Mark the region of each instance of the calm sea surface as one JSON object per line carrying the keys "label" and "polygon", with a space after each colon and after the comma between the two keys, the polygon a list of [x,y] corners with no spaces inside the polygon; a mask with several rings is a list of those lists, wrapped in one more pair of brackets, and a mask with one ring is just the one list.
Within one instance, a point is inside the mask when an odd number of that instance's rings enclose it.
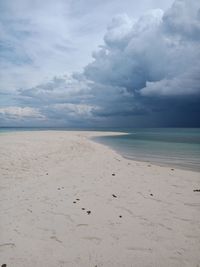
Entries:
{"label": "calm sea surface", "polygon": [[162,165],[167,165],[191,170],[200,171],[200,128],[190,129],[192,128],[162,128],[146,129],[122,129],[126,132],[130,134],[126,135],[118,136],[112,136],[96,138],[97,141],[110,146],[111,147],[122,154],[125,157],[132,159],[141,161],[145,161]]}
{"label": "calm sea surface", "polygon": [[[200,128],[157,128],[149,129],[151,128],[133,129],[124,129],[97,129],[96,130],[107,131],[119,131],[128,133],[129,134],[118,136],[112,136],[93,138],[98,142],[102,143],[109,146],[114,149],[120,153],[125,157],[132,159],[141,161],[145,161],[162,165],[167,165],[172,166],[199,171],[200,171]],[[0,128],[0,133],[4,133],[12,131],[21,131],[52,130],[82,130],[80,129],[58,128]],[[94,130],[96,129],[88,129],[90,130]]]}

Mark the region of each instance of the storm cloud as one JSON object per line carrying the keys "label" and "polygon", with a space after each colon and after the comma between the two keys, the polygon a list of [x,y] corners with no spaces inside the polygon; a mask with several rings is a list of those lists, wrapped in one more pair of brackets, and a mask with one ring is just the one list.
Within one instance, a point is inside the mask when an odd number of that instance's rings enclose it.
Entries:
{"label": "storm cloud", "polygon": [[[93,52],[93,61],[84,67],[83,71],[71,74],[58,76],[49,81],[30,88],[22,88],[17,90],[13,96],[13,101],[19,104],[22,108],[29,107],[38,111],[33,114],[39,114],[38,124],[72,126],[107,126],[140,127],[145,126],[152,127],[157,126],[188,127],[200,126],[200,23],[200,2],[193,0],[175,0],[171,8],[165,11],[158,9],[150,10],[137,19],[125,14],[118,15],[113,18],[108,26],[102,43],[97,51]],[[0,114],[7,114],[2,112],[0,108]]]}

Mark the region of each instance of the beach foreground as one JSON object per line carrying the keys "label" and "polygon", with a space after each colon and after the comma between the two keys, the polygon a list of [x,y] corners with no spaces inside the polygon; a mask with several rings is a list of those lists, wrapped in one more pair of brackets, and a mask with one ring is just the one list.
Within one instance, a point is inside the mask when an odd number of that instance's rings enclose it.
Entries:
{"label": "beach foreground", "polygon": [[200,174],[196,172],[160,167],[147,163],[132,161],[124,158],[107,147],[92,141],[88,137],[113,133],[93,132],[39,131],[41,132],[21,132],[2,134],[0,138],[0,259],[0,265],[5,264],[9,267],[48,267],[63,266],[98,267],[102,266],[109,267],[119,266],[148,267],[152,266],[161,267],[177,266],[200,267],[200,191]]}

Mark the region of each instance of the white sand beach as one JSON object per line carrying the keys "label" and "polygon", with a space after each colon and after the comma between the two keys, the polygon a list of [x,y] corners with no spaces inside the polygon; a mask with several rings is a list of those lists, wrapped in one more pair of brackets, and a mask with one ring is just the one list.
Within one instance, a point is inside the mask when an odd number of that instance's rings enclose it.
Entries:
{"label": "white sand beach", "polygon": [[0,135],[0,265],[5,264],[9,267],[76,267],[124,267],[200,267],[200,192],[193,191],[200,188],[200,174],[196,172],[162,167],[143,162],[138,162],[126,159],[109,148],[90,140],[88,137],[114,133],[96,132],[52,131],[25,132],[5,133]]}

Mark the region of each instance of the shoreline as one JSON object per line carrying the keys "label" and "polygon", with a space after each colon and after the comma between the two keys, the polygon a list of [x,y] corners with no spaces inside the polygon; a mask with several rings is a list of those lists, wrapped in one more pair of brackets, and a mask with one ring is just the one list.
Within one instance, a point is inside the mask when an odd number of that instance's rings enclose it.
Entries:
{"label": "shoreline", "polygon": [[[12,131],[0,132],[0,137],[1,135],[1,134],[24,133],[44,132],[74,132],[79,133],[77,132],[84,133],[90,133],[88,139],[96,143],[106,147],[118,154],[125,159],[133,161],[139,163],[149,164],[157,166],[163,168],[161,167],[168,168],[172,168],[180,170],[193,172],[198,173],[200,173],[200,170],[195,168],[190,168],[186,166],[175,164],[170,165],[170,162],[169,164],[165,162],[161,163],[162,162],[156,162],[149,160],[150,161],[145,160],[132,158],[127,156],[122,152],[118,149],[116,149],[110,145],[100,141],[96,140],[95,139],[95,138],[107,136],[122,135],[128,135],[131,133],[125,132],[117,132],[107,131],[101,130],[103,131],[89,130],[55,130],[57,129],[53,130],[49,129],[47,130],[41,129],[43,130],[33,130],[35,131],[27,130],[22,130]],[[94,133],[94,135],[92,134],[91,133]]]}
{"label": "shoreline", "polygon": [[[95,140],[96,136],[92,137],[90,139],[95,142],[105,146],[109,148],[113,151],[121,156],[125,159],[140,163],[142,163],[154,165],[160,167],[172,168],[181,170],[194,172],[196,173],[200,173],[200,169],[194,168],[196,167],[192,168],[192,167],[190,168],[187,166],[177,164],[173,164],[167,163],[163,161],[163,163],[149,160],[150,161],[140,159],[132,158],[125,155],[120,149],[116,149],[112,146],[101,141]],[[121,133],[124,135],[128,134],[130,133]],[[101,137],[101,136],[97,136],[97,138],[100,137]],[[103,138],[103,136],[107,136],[106,135],[102,135]]]}
{"label": "shoreline", "polygon": [[0,135],[0,177],[1,181],[0,192],[0,253],[1,265],[20,267],[44,266],[53,267],[77,266],[84,267],[92,266],[119,267],[125,266],[160,267],[186,267],[197,266],[200,261],[199,249],[200,233],[199,198],[200,180],[199,173],[166,167],[161,167],[145,162],[140,162],[126,159],[109,147],[91,140],[91,136],[102,136],[103,132],[47,131],[25,131]]}

